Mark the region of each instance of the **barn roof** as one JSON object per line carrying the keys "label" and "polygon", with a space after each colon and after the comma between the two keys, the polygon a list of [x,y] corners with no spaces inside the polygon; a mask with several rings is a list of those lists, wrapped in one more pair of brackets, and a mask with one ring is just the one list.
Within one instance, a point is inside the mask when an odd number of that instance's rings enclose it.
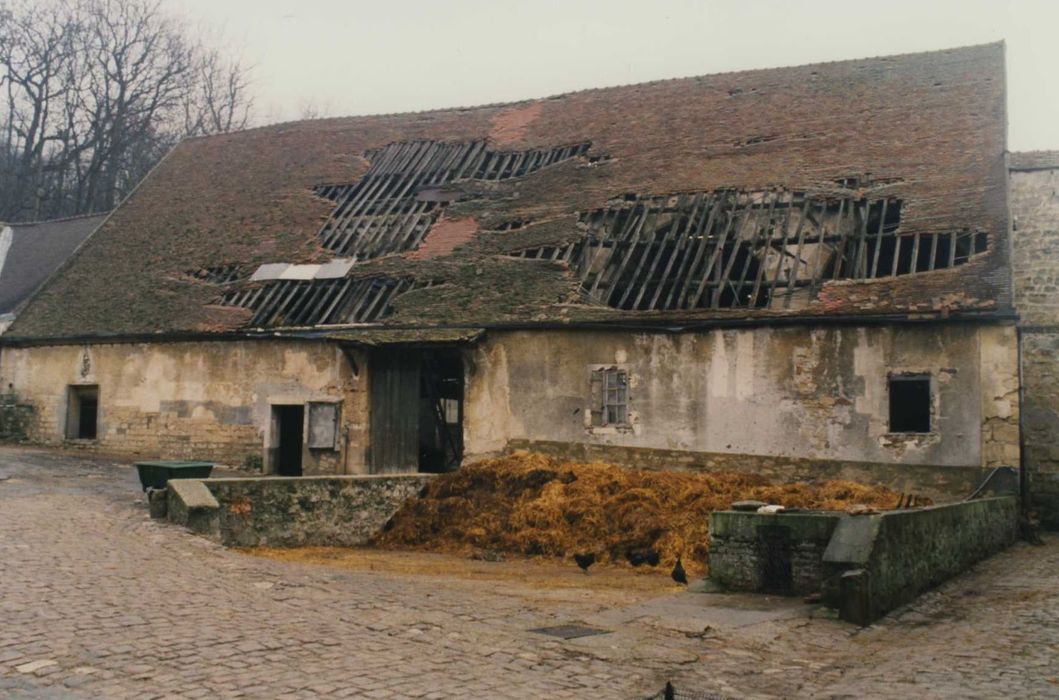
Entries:
{"label": "barn roof", "polygon": [[261,328],[427,327],[596,323],[675,324],[798,317],[956,314],[997,315],[1011,311],[1006,235],[1005,102],[1003,44],[991,44],[935,52],[687,78],[579,92],[512,104],[288,123],[181,142],[150,174],[17,320],[12,334],[27,339],[172,333],[239,333]]}
{"label": "barn roof", "polygon": [[33,292],[45,282],[105,218],[105,213],[28,223],[0,224],[0,316],[14,314]]}

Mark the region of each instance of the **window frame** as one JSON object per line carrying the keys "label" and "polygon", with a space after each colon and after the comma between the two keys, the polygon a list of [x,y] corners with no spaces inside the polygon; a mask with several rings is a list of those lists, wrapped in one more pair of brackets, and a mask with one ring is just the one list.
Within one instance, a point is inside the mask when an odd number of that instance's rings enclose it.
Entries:
{"label": "window frame", "polygon": [[629,390],[630,382],[630,373],[626,367],[614,365],[590,365],[589,386],[590,394],[586,427],[590,430],[606,429],[623,430],[632,430],[632,415]]}

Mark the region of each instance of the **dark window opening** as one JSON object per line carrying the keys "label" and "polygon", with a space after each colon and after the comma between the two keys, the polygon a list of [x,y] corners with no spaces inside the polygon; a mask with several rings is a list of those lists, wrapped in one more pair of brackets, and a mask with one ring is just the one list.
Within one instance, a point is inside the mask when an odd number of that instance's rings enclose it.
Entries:
{"label": "dark window opening", "polygon": [[931,384],[929,375],[895,375],[890,377],[889,384],[890,414],[890,433],[931,433]]}
{"label": "dark window opening", "polygon": [[93,440],[97,438],[98,430],[98,386],[94,385],[69,386],[68,399],[67,430],[66,434],[69,439],[80,439]]}

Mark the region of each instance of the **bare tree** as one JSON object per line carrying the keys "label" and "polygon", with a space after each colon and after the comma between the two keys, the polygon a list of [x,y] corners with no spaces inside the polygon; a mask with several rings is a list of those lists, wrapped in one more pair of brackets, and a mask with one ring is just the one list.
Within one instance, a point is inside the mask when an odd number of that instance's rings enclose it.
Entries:
{"label": "bare tree", "polygon": [[249,96],[249,78],[247,70],[238,62],[225,63],[216,50],[202,50],[198,58],[184,103],[184,134],[189,136],[225,132],[243,129],[249,124],[253,100]]}
{"label": "bare tree", "polygon": [[242,129],[249,123],[251,106],[247,70],[238,62],[227,63],[217,51],[192,41],[185,26],[161,11],[157,0],[56,0],[42,4],[26,0],[0,1],[0,127],[0,219],[14,220],[110,210],[180,137]]}

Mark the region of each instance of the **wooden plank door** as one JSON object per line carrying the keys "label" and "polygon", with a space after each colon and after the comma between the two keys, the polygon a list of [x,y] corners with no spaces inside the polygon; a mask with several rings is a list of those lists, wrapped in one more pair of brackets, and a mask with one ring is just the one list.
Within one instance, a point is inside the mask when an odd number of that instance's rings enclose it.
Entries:
{"label": "wooden plank door", "polygon": [[418,353],[388,349],[373,352],[369,366],[370,375],[371,473],[417,472],[419,468],[419,436],[420,360]]}

